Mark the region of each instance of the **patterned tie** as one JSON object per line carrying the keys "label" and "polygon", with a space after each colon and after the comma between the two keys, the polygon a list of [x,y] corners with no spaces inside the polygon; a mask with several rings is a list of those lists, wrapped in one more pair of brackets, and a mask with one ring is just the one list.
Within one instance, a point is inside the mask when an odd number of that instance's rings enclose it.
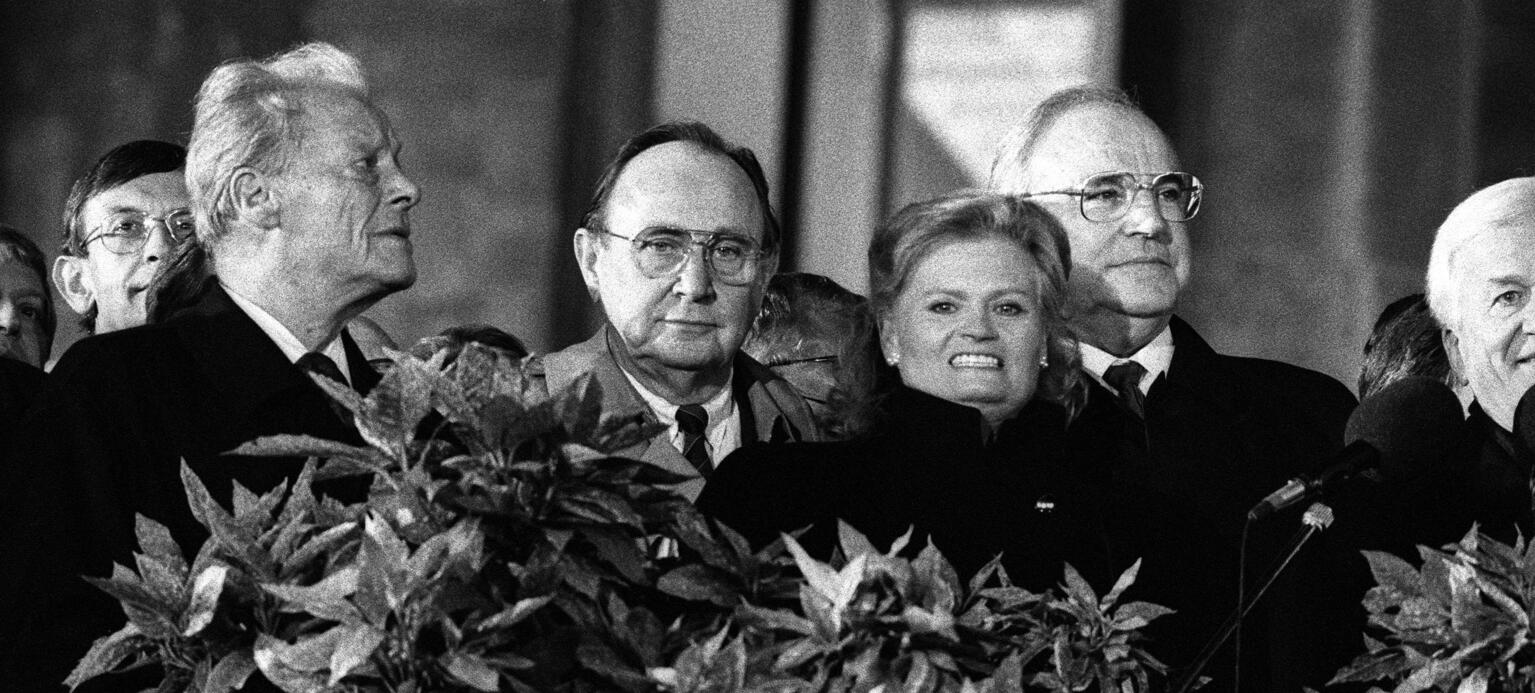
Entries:
{"label": "patterned tie", "polygon": [[708,421],[708,414],[700,404],[690,404],[678,407],[675,417],[679,428],[683,435],[683,455],[702,477],[708,478],[712,471],[712,463],[707,450],[705,433]]}
{"label": "patterned tie", "polygon": [[1147,372],[1144,366],[1134,361],[1127,361],[1112,366],[1103,373],[1103,380],[1116,389],[1119,401],[1124,408],[1143,423],[1145,419],[1145,398],[1138,385]]}

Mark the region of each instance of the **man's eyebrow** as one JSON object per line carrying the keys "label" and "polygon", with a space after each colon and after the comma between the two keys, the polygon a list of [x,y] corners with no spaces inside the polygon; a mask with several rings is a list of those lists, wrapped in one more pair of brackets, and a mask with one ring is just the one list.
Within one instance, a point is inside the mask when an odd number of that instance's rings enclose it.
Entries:
{"label": "man's eyebrow", "polygon": [[653,233],[658,232],[662,233],[724,235],[737,236],[747,238],[753,238],[750,234],[731,227],[724,227],[712,230],[696,229],[660,224],[641,227],[640,233]]}
{"label": "man's eyebrow", "polygon": [[1492,277],[1486,278],[1485,285],[1494,286],[1519,285],[1530,285],[1527,275],[1519,273],[1509,273]]}

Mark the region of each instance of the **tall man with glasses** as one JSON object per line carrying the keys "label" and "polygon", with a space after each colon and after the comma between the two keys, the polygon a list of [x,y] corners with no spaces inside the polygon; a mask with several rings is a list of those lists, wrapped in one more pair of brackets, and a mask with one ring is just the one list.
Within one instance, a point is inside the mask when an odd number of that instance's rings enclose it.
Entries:
{"label": "tall man with glasses", "polygon": [[[1322,374],[1278,362],[1219,354],[1174,313],[1190,279],[1189,223],[1200,210],[1205,188],[1197,177],[1183,171],[1167,137],[1122,92],[1078,87],[1053,94],[1031,113],[1023,128],[1004,143],[993,165],[991,188],[1026,196],[1052,212],[1066,228],[1072,253],[1067,314],[1081,347],[1083,368],[1091,379],[1089,402],[1070,430],[1083,459],[1102,461],[1093,472],[1104,494],[1104,532],[1120,568],[1144,557],[1136,598],[1168,605],[1179,612],[1153,624],[1151,650],[1176,668],[1191,666],[1203,644],[1237,603],[1238,563],[1246,510],[1292,477],[1327,460],[1341,445],[1344,425],[1356,401],[1343,385]],[[1302,684],[1320,687],[1357,639],[1360,622],[1346,644],[1311,635],[1330,595],[1301,594],[1308,570],[1319,569],[1325,552],[1315,546],[1245,622],[1243,644],[1243,690],[1298,690]],[[1254,528],[1248,552],[1252,579],[1269,566],[1297,523],[1293,511]],[[1213,690],[1232,690],[1233,662],[1230,643],[1205,673],[1216,678]],[[1356,605],[1363,591],[1339,588],[1337,598]]]}
{"label": "tall man with glasses", "polygon": [[65,204],[63,245],[53,268],[53,283],[70,307],[81,316],[81,324],[88,333],[99,334],[130,328],[146,323],[146,294],[151,282],[179,245],[193,238],[195,227],[184,174],[187,150],[176,144],[152,140],[138,140],[115,147],[102,156],[74,185]]}
{"label": "tall man with glasses", "polygon": [[574,234],[574,249],[587,289],[603,310],[606,325],[591,339],[542,358],[548,390],[560,392],[586,373],[602,389],[604,413],[645,415],[668,429],[620,454],[653,463],[687,478],[676,490],[694,500],[714,467],[733,449],[764,440],[817,440],[820,434],[803,399],[782,379],[739,350],[761,304],[765,287],[777,266],[780,232],[769,203],[766,179],[751,150],[728,143],[701,122],[670,122],[655,127],[627,141],[602,175],[580,229]]}
{"label": "tall man with glasses", "polygon": [[[30,691],[55,689],[94,639],[122,627],[122,607],[78,577],[111,575],[113,562],[132,566],[137,514],[161,522],[190,557],[208,535],[190,511],[181,473],[183,464],[228,508],[235,482],[258,495],[294,479],[303,467],[303,459],[231,456],[227,452],[261,436],[298,433],[361,445],[352,421],[338,414],[310,374],[319,373],[366,393],[379,379],[343,326],[381,298],[412,285],[416,277],[409,214],[421,195],[398,164],[399,139],[369,95],[369,85],[356,58],[326,44],[309,44],[264,61],[232,61],[213,70],[199,91],[186,168],[199,240],[209,251],[218,280],[191,305],[164,322],[86,338],[63,355],[24,424],[0,535],[10,561],[0,580],[0,687]],[[366,492],[366,480],[344,479],[317,483],[317,492],[354,502]],[[105,243],[124,243],[134,237],[132,220],[96,230]],[[161,234],[167,209],[142,207],[142,227]],[[111,690],[141,690],[118,680],[104,683]]]}

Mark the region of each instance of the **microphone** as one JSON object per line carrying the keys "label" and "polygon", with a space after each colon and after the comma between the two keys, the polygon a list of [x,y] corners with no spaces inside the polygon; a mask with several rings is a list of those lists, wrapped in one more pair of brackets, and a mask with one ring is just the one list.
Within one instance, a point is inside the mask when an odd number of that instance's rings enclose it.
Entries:
{"label": "microphone", "polygon": [[[1364,478],[1373,482],[1405,480],[1420,475],[1443,460],[1457,440],[1463,418],[1460,403],[1448,386],[1432,378],[1411,376],[1390,384],[1362,402],[1349,418],[1344,437],[1346,445],[1322,471],[1297,477],[1266,497],[1249,511],[1248,520],[1259,520],[1279,510],[1322,494],[1354,478]],[[1535,432],[1535,403],[1531,403],[1531,429]]]}

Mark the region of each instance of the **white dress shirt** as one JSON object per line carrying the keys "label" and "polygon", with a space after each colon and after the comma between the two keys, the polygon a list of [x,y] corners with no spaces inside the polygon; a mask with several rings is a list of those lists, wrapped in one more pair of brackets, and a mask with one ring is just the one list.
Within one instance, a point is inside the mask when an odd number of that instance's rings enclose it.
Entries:
{"label": "white dress shirt", "polygon": [[1141,380],[1138,386],[1143,395],[1147,394],[1155,380],[1170,368],[1174,347],[1170,326],[1168,326],[1151,341],[1136,352],[1125,358],[1116,357],[1084,342],[1079,343],[1079,350],[1083,368],[1100,384],[1112,392],[1118,393],[1117,389],[1105,382],[1102,375],[1111,367],[1129,361],[1135,361],[1145,368],[1147,373]]}
{"label": "white dress shirt", "polygon": [[[728,454],[741,446],[741,433],[738,408],[733,404],[733,375],[714,396],[701,404],[708,416],[705,432],[705,445],[711,461],[715,467]],[[676,421],[676,411],[678,407],[644,387],[637,378],[621,368],[620,369],[660,422],[668,427],[668,439],[679,452],[684,452],[683,435]]]}
{"label": "white dress shirt", "polygon": [[[252,319],[257,325],[278,347],[290,362],[295,363],[309,351],[295,335],[284,325],[259,306],[230,287],[221,283],[221,285],[236,305]],[[342,341],[339,336],[317,350],[337,364],[348,385],[350,385],[350,368]]]}

